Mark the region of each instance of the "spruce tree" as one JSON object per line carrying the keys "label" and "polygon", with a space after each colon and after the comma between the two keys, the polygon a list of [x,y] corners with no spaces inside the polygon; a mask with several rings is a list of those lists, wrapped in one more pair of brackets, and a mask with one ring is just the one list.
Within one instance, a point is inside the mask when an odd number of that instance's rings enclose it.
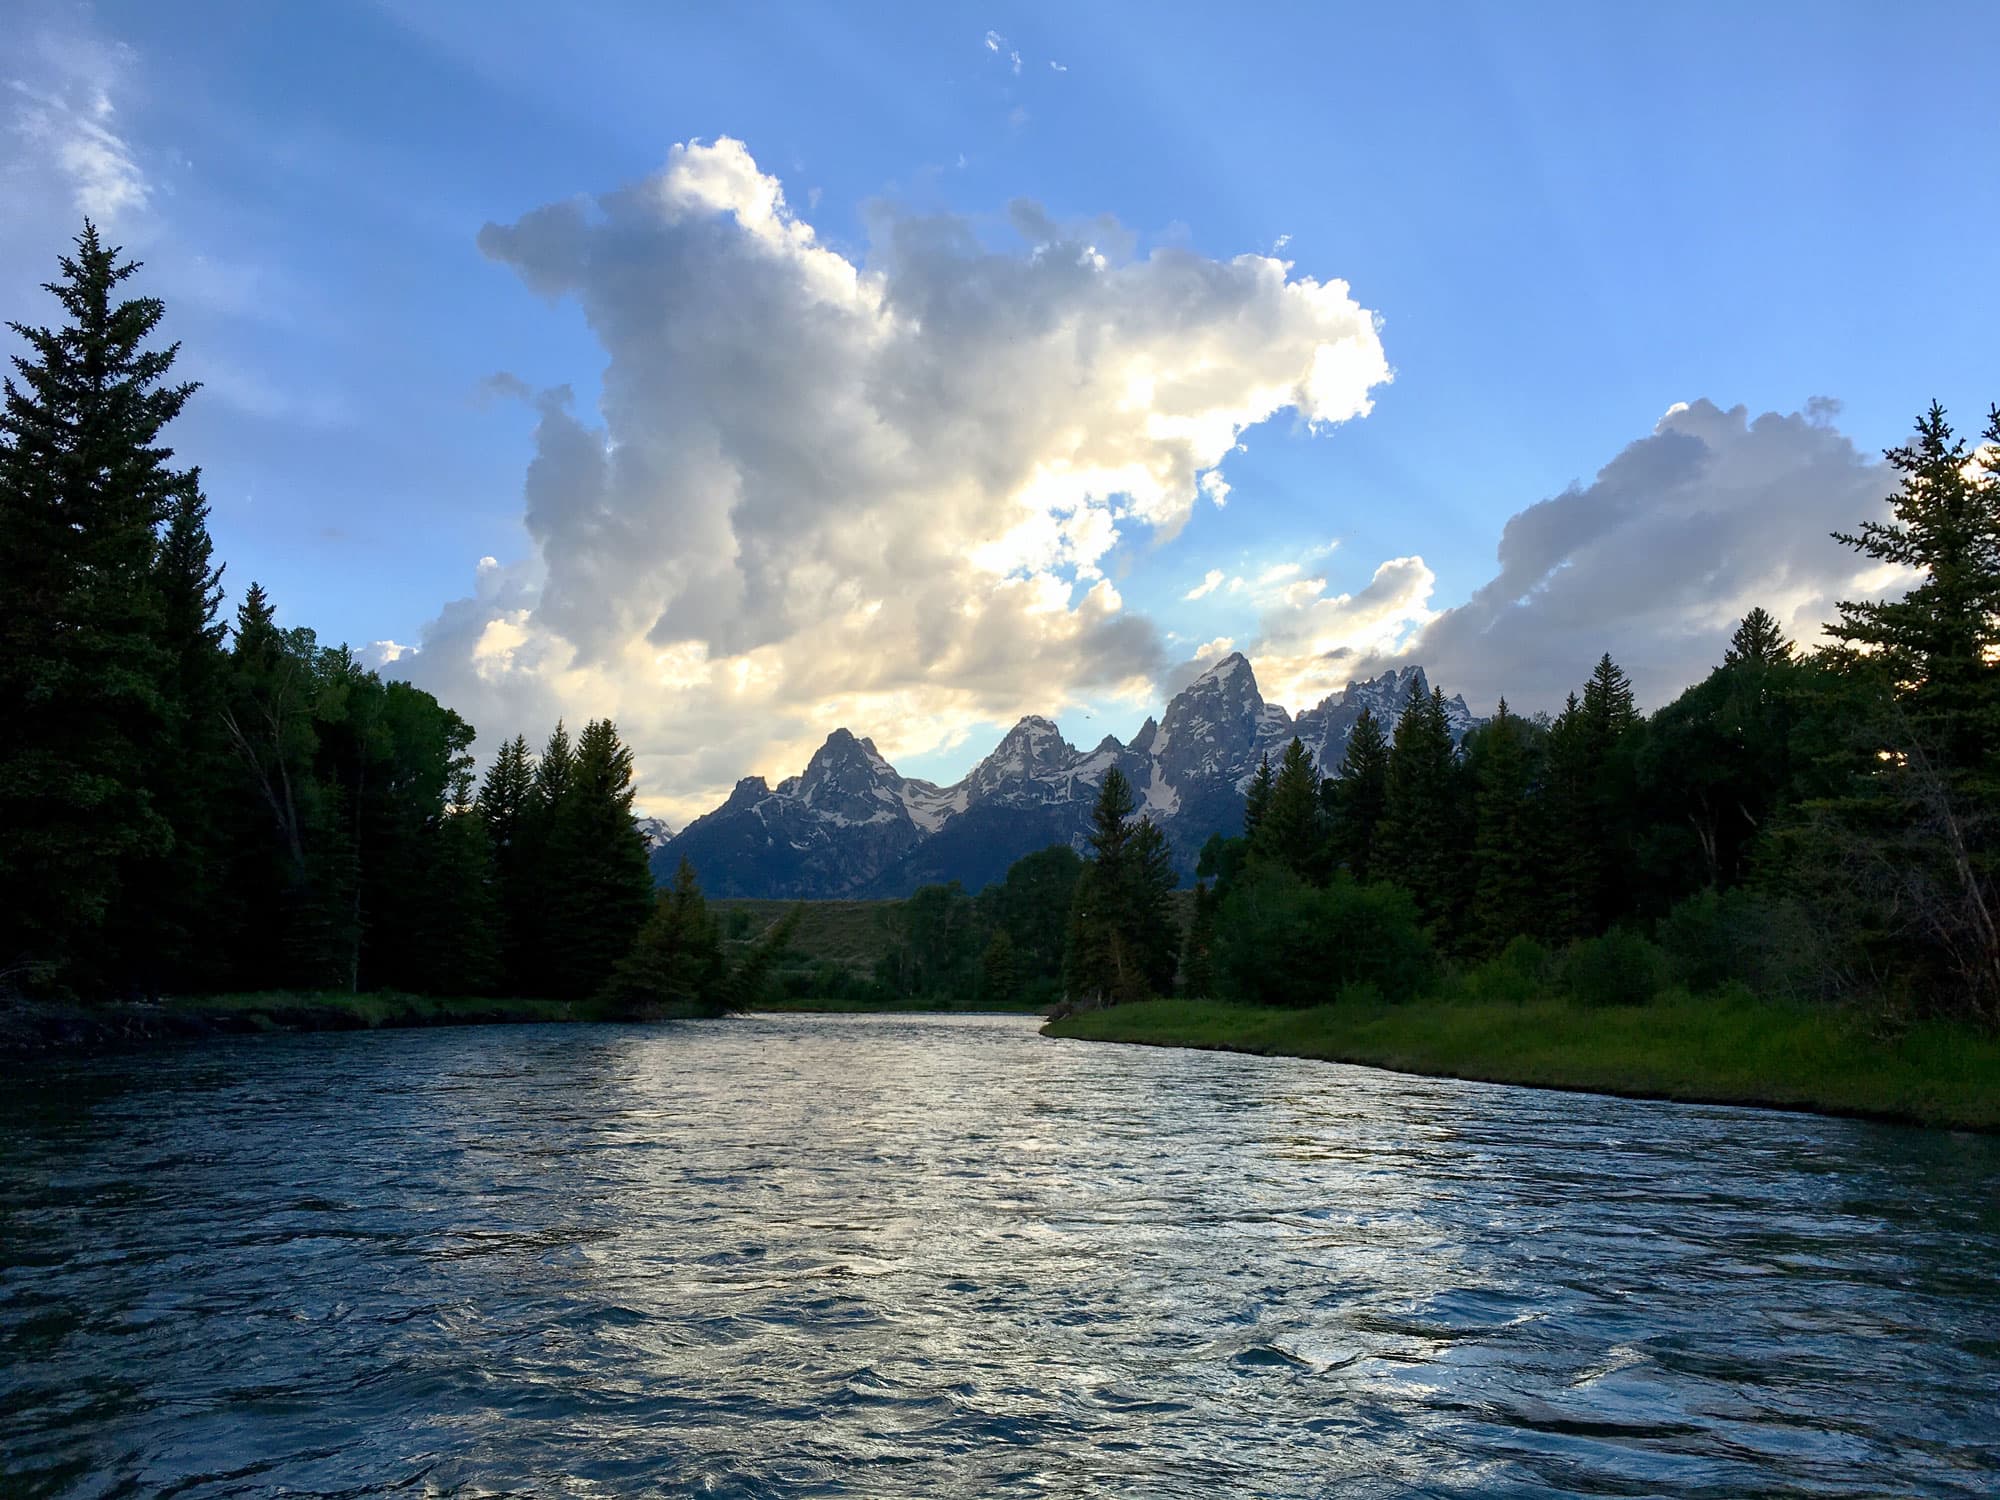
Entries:
{"label": "spruce tree", "polygon": [[1582,706],[1573,692],[1550,728],[1547,749],[1540,863],[1543,874],[1542,936],[1557,943],[1591,935],[1595,927],[1599,842],[1596,833],[1596,761]]}
{"label": "spruce tree", "polygon": [[1372,878],[1381,822],[1386,808],[1389,747],[1380,724],[1371,709],[1364,707],[1350,732],[1338,778],[1330,784],[1335,807],[1337,856],[1356,879],[1364,882]]}
{"label": "spruce tree", "polygon": [[1287,746],[1264,801],[1264,810],[1249,838],[1252,856],[1285,869],[1302,880],[1313,880],[1324,874],[1324,836],[1319,779],[1311,754],[1295,736]]}
{"label": "spruce tree", "polygon": [[1761,607],[1753,607],[1739,623],[1725,652],[1724,666],[1786,666],[1794,660],[1795,650],[1792,642],[1786,638],[1774,617]]}
{"label": "spruce tree", "polygon": [[658,893],[647,916],[625,954],[614,967],[604,987],[604,997],[623,1014],[720,1015],[729,1003],[729,972],[718,926],[707,908],[692,864],[683,856],[671,887]]}
{"label": "spruce tree", "polygon": [[[633,821],[632,754],[619,740],[614,723],[606,719],[590,721],[580,737],[553,817],[546,854],[547,872],[554,884],[549,944],[551,993],[562,998],[584,998],[598,991],[630,948],[651,907],[653,888],[644,842]],[[548,768],[547,754],[538,772]]]}
{"label": "spruce tree", "polygon": [[167,381],[179,346],[148,347],[165,311],[157,298],[119,299],[119,287],[137,270],[87,222],[48,290],[67,318],[60,328],[7,325],[26,345],[0,389],[0,662],[0,829],[0,984],[94,992],[125,979],[128,959],[106,935],[121,886],[139,861],[169,851],[173,834],[155,805],[152,770],[169,751],[171,657],[162,640],[163,606],[155,570],[158,529],[194,482],[159,439],[195,388]]}
{"label": "spruce tree", "polygon": [[[1903,479],[1890,501],[1893,520],[1864,522],[1854,534],[1835,533],[1835,539],[1877,562],[1916,571],[1920,580],[1899,599],[1839,602],[1839,619],[1825,628],[1854,661],[1890,684],[1921,750],[1950,774],[1986,772],[2000,747],[2000,458],[1987,448],[1974,463],[1963,440],[1955,437],[1942,407],[1934,403],[1919,420],[1913,440],[1885,455]],[[1995,408],[1985,434],[1989,443],[2000,444],[2000,408]]]}
{"label": "spruce tree", "polygon": [[1171,917],[1170,895],[1175,879],[1170,852],[1163,835],[1148,818],[1133,822],[1135,803],[1128,781],[1115,766],[1108,771],[1093,809],[1089,843],[1092,854],[1075,888],[1064,955],[1064,987],[1073,1005],[1114,1004],[1168,991],[1176,964],[1178,940]]}
{"label": "spruce tree", "polygon": [[1593,844],[1592,861],[1595,882],[1589,909],[1592,928],[1602,931],[1630,914],[1635,903],[1636,873],[1637,760],[1643,729],[1630,681],[1606,652],[1595,667],[1582,696],[1582,719],[1590,785],[1586,824]]}
{"label": "spruce tree", "polygon": [[1492,721],[1478,732],[1475,750],[1476,822],[1473,859],[1475,876],[1472,917],[1473,936],[1480,950],[1497,954],[1514,936],[1527,934],[1535,928],[1538,882],[1530,836],[1530,773],[1522,721],[1510,712],[1503,697]]}
{"label": "spruce tree", "polygon": [[1274,787],[1274,778],[1268,755],[1260,757],[1260,763],[1246,792],[1245,837],[1253,837],[1268,809]]}
{"label": "spruce tree", "polygon": [[499,984],[517,995],[531,992],[534,986],[531,946],[536,930],[537,883],[528,824],[533,812],[535,766],[524,736],[517,736],[499,748],[478,794],[477,809],[486,829],[495,879]]}
{"label": "spruce tree", "polygon": [[1411,696],[1399,720],[1386,767],[1386,795],[1375,873],[1405,888],[1414,898],[1428,928],[1441,941],[1456,930],[1463,883],[1462,847],[1466,821],[1461,814],[1456,757],[1441,689]]}

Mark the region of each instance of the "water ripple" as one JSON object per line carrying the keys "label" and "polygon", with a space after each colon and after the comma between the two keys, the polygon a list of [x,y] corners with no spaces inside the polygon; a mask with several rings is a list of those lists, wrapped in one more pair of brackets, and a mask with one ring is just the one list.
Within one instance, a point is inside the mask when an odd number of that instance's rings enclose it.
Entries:
{"label": "water ripple", "polygon": [[2000,1458],[2000,1141],[1796,1116],[1540,1093],[1269,1059],[1050,1043],[1017,1018],[793,1017],[645,1028],[500,1028],[238,1039],[0,1080],[0,1488],[10,1495],[877,1496],[1990,1495]]}

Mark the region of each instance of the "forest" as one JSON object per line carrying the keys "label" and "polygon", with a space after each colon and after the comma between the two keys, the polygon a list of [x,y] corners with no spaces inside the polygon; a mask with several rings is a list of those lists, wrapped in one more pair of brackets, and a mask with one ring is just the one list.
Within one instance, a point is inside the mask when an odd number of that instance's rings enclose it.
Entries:
{"label": "forest", "polygon": [[224,566],[215,559],[199,470],[177,467],[161,436],[197,388],[171,379],[178,346],[149,347],[165,311],[157,298],[120,296],[136,268],[87,225],[49,289],[66,317],[60,328],[8,325],[26,346],[6,381],[0,438],[0,678],[0,993],[89,1000],[189,993],[277,990],[519,995],[610,1002],[621,1011],[718,1008],[764,972],[761,950],[730,963],[690,873],[657,897],[633,814],[632,755],[608,719],[552,731],[538,756],[520,738],[499,748],[482,784],[474,787],[473,726],[428,693],[365,668],[347,647],[323,645],[310,628],[280,626],[274,603],[254,581],[225,615]]}
{"label": "forest", "polygon": [[198,469],[178,468],[162,436],[197,388],[171,378],[178,346],[154,347],[162,303],[120,290],[137,269],[87,225],[50,287],[66,319],[58,328],[22,325],[0,424],[0,706],[0,993],[82,999],[282,989],[517,995],[599,1003],[611,1014],[716,1013],[777,989],[865,1001],[1097,1007],[1175,993],[1285,1008],[1438,992],[1502,999],[1558,992],[1589,1002],[1643,1000],[1668,989],[1837,1002],[2000,1025],[2000,912],[1994,887],[2000,740],[2000,407],[1972,445],[1934,404],[1889,459],[1901,482],[1886,511],[1838,540],[1911,581],[1904,594],[1841,603],[1818,650],[1799,650],[1764,609],[1750,611],[1710,675],[1649,716],[1608,654],[1557,715],[1520,716],[1507,707],[1455,744],[1439,693],[1413,699],[1393,725],[1362,716],[1337,767],[1318,767],[1298,742],[1255,776],[1241,834],[1210,839],[1193,892],[1179,892],[1166,844],[1114,769],[1101,786],[1086,849],[1034,853],[980,894],[937,885],[883,911],[884,954],[871,977],[799,962],[783,920],[753,941],[727,942],[689,867],[656,893],[633,816],[633,757],[608,719],[503,744],[475,782],[472,725],[428,694],[290,626],[255,582],[228,611]]}

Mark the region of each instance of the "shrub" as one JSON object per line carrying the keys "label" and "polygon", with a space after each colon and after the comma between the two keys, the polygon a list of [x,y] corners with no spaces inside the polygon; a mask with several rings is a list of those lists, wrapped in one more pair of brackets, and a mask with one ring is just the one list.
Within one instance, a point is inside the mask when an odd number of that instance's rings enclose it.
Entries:
{"label": "shrub", "polygon": [[1644,1004],[1651,1001],[1662,986],[1665,976],[1665,961],[1660,949],[1640,935],[1623,928],[1572,944],[1562,963],[1562,984],[1573,999],[1582,1004],[1596,1006]]}
{"label": "shrub", "polygon": [[1266,867],[1249,870],[1232,885],[1217,914],[1213,961],[1218,988],[1224,998],[1252,1004],[1299,1007],[1328,1003],[1351,983],[1372,983],[1384,999],[1405,1000],[1418,991],[1435,972],[1432,952],[1410,895],[1390,885],[1361,885],[1343,872],[1327,887],[1310,886],[1284,870]]}
{"label": "shrub", "polygon": [[1543,1000],[1554,987],[1554,966],[1547,949],[1532,938],[1515,938],[1496,956],[1461,973],[1451,990],[1453,1000],[1469,1000],[1475,1004],[1505,1004],[1523,1006],[1532,1000]]}

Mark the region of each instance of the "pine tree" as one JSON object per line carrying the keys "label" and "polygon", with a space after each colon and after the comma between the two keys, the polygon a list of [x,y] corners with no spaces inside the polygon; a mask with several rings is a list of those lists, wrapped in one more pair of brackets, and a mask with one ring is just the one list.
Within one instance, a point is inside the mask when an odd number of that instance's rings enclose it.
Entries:
{"label": "pine tree", "polygon": [[1592,846],[1593,887],[1589,909],[1592,928],[1603,931],[1632,912],[1636,887],[1636,764],[1643,728],[1629,680],[1607,652],[1601,657],[1584,689],[1581,706],[1585,752],[1591,785],[1585,820]]}
{"label": "pine tree", "polygon": [[1385,806],[1374,873],[1401,886],[1414,897],[1429,929],[1442,940],[1456,929],[1463,884],[1462,844],[1467,820],[1461,816],[1456,757],[1441,689],[1426,695],[1413,695],[1400,716],[1387,764]]}
{"label": "pine tree", "polygon": [[[1934,403],[1918,423],[1914,440],[1885,454],[1903,480],[1890,502],[1894,520],[1864,522],[1855,534],[1835,533],[1835,539],[1876,561],[1919,572],[1919,582],[1899,599],[1839,603],[1840,620],[1826,626],[1829,636],[1891,684],[1922,750],[1950,776],[1987,768],[2000,746],[2000,457],[1983,450],[1976,465],[1950,427],[1942,407]],[[2000,445],[2000,408],[1995,408],[1985,435]]]}
{"label": "pine tree", "polygon": [[1740,621],[1725,652],[1723,666],[1773,666],[1788,665],[1794,660],[1795,648],[1783,633],[1774,617],[1761,607],[1754,607]]}
{"label": "pine tree", "polygon": [[478,794],[477,809],[486,829],[495,879],[499,983],[512,993],[529,993],[535,987],[530,945],[536,932],[537,873],[532,862],[528,824],[533,812],[535,766],[524,736],[517,736],[499,748]]}
{"label": "pine tree", "polygon": [[1210,998],[1215,994],[1216,978],[1214,948],[1216,936],[1216,919],[1219,897],[1214,887],[1205,881],[1198,881],[1195,888],[1192,917],[1184,942],[1180,971],[1182,993],[1191,998]]}
{"label": "pine tree", "polygon": [[1372,877],[1381,822],[1386,808],[1389,747],[1380,724],[1371,709],[1364,707],[1350,732],[1338,778],[1329,785],[1335,807],[1337,856],[1356,879],[1365,882]]}
{"label": "pine tree", "polygon": [[179,347],[147,348],[165,310],[154,297],[117,301],[118,287],[137,271],[87,223],[49,290],[68,319],[60,329],[8,324],[27,346],[4,381],[0,426],[0,624],[0,829],[0,983],[93,991],[120,982],[127,960],[105,936],[122,883],[140,860],[169,850],[172,832],[154,805],[149,773],[168,748],[170,658],[161,641],[163,607],[154,571],[158,529],[193,480],[158,439],[195,389],[166,381]]}
{"label": "pine tree", "polygon": [[1600,759],[1608,755],[1611,747],[1638,724],[1639,718],[1630,681],[1606,652],[1601,657],[1584,689],[1582,709],[1588,734]]}
{"label": "pine tree", "polygon": [[154,805],[172,832],[171,847],[136,871],[137,899],[125,902],[126,945],[147,988],[219,982],[225,977],[235,936],[225,893],[227,855],[223,812],[235,771],[221,721],[227,628],[220,619],[223,567],[215,562],[198,471],[191,471],[174,500],[152,571],[162,610],[159,640],[169,662],[163,688],[165,743],[149,768],[148,786]]}
{"label": "pine tree", "polygon": [[1549,730],[1539,864],[1543,872],[1542,936],[1557,943],[1591,935],[1595,924],[1599,840],[1596,835],[1596,764],[1582,707],[1573,692]]}
{"label": "pine tree", "polygon": [[1274,787],[1274,778],[1268,755],[1260,758],[1259,766],[1246,793],[1245,836],[1253,838],[1269,807]]}
{"label": "pine tree", "polygon": [[614,967],[604,987],[605,999],[626,1014],[720,1015],[729,1003],[729,970],[717,924],[707,908],[692,865],[683,856],[671,887],[659,893],[627,952]]}
{"label": "pine tree", "polygon": [[1536,925],[1537,879],[1530,837],[1530,775],[1523,724],[1501,698],[1493,720],[1478,733],[1476,749],[1476,825],[1473,857],[1476,883],[1473,897],[1472,928],[1476,943],[1484,952],[1497,953],[1515,936],[1530,933]]}
{"label": "pine tree", "polygon": [[422,941],[418,956],[421,966],[412,977],[424,991],[456,995],[491,994],[501,983],[500,909],[493,850],[487,825],[475,803],[469,766],[461,765],[454,769],[447,813],[430,828],[430,857],[417,918]]}
{"label": "pine tree", "polygon": [[1303,880],[1313,880],[1324,874],[1325,834],[1322,817],[1319,779],[1311,754],[1295,736],[1282,755],[1280,767],[1263,799],[1265,807],[1250,836],[1251,856],[1276,864]]}
{"label": "pine tree", "polygon": [[[591,721],[577,741],[574,757],[555,808],[546,855],[548,874],[554,883],[553,930],[549,935],[551,993],[562,998],[583,998],[598,991],[627,952],[653,904],[653,886],[644,842],[633,821],[632,753],[619,740],[614,723],[607,719]],[[554,740],[537,772],[546,771],[558,743]]]}
{"label": "pine tree", "polygon": [[1170,910],[1170,893],[1176,880],[1165,838],[1148,818],[1133,822],[1135,802],[1128,782],[1115,766],[1108,771],[1093,809],[1089,842],[1092,854],[1075,889],[1064,956],[1064,985],[1073,1005],[1114,1004],[1168,991],[1175,968],[1178,944]]}

